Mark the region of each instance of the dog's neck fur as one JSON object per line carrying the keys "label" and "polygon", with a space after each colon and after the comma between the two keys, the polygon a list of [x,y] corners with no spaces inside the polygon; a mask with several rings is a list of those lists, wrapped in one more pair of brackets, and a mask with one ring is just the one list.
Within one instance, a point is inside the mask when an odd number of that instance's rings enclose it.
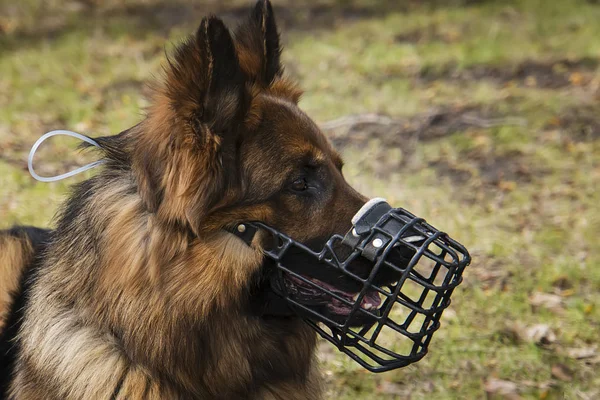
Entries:
{"label": "dog's neck fur", "polygon": [[[98,176],[79,185],[62,212],[55,235],[61,239],[50,242],[44,263],[38,271],[29,296],[30,303],[20,334],[20,352],[15,370],[14,398],[125,398],[294,399],[319,398],[315,357],[316,335],[301,319],[266,319],[246,314],[241,305],[248,294],[248,283],[261,264],[262,254],[224,231],[200,238],[190,237],[187,231],[160,223],[143,206],[130,171],[108,169]],[[42,382],[55,382],[54,387],[43,386]]]}

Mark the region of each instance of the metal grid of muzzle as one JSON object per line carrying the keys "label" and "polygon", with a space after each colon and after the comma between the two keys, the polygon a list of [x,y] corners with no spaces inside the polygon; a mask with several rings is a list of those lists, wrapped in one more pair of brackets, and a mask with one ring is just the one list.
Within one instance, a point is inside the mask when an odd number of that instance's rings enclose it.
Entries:
{"label": "metal grid of muzzle", "polygon": [[[439,328],[442,312],[450,305],[450,297],[455,287],[461,283],[463,270],[470,263],[470,256],[462,245],[404,209],[390,209],[374,224],[359,234],[353,229],[353,234],[357,239],[352,243],[351,251],[339,252],[340,244],[348,245],[348,236],[333,235],[320,252],[316,252],[276,230],[261,223],[253,223],[254,227],[267,231],[274,240],[273,246],[265,251],[267,256],[274,260],[279,280],[277,292],[324,338],[361,365],[372,372],[382,372],[402,367],[420,360],[426,353],[433,334]],[[283,261],[285,254],[294,247],[310,255],[320,263],[324,263],[339,272],[339,276],[356,281],[363,288],[355,299],[351,300],[307,277],[299,274],[288,268]],[[286,290],[285,276],[301,281],[315,290],[321,291],[352,309],[344,318],[334,317],[294,299],[294,295]],[[367,276],[354,272],[351,264],[361,257],[372,261],[372,268]],[[366,309],[360,305],[367,294],[371,296],[375,290],[381,300],[381,305],[375,309]],[[378,276],[385,273],[394,277],[392,282],[378,283]]]}

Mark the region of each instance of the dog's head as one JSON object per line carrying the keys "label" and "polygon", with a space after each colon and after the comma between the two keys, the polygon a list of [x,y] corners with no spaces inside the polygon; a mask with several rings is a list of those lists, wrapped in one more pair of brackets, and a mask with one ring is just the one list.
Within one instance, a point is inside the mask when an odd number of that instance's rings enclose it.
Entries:
{"label": "dog's head", "polygon": [[[204,18],[196,32],[175,50],[166,67],[164,84],[155,90],[146,120],[134,130],[137,136],[130,154],[138,189],[147,210],[163,222],[185,227],[196,237],[205,237],[231,228],[244,221],[260,221],[315,249],[319,249],[333,233],[343,235],[352,227],[351,219],[367,200],[347,183],[342,172],[343,162],[314,121],[298,107],[301,90],[284,75],[280,59],[281,49],[274,15],[270,2],[260,0],[244,23],[232,34],[220,19],[213,17]],[[317,279],[349,299],[362,288],[357,281],[339,279],[339,273],[323,264],[299,254],[289,255],[289,267],[312,279]],[[297,289],[298,297],[307,303],[327,307],[332,314],[346,314],[349,308],[299,282],[289,278],[288,284]],[[356,262],[356,271],[366,277],[370,270]],[[364,301],[369,306],[379,305],[379,297],[374,296]],[[265,261],[254,276],[262,276],[269,264]],[[266,245],[257,239],[255,247]]]}

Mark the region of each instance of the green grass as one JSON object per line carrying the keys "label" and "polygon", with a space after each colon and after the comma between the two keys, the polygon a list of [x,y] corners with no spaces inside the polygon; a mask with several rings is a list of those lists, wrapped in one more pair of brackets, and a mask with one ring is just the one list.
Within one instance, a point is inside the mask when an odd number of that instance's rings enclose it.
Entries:
{"label": "green grass", "polygon": [[[600,6],[584,0],[566,1],[517,0],[504,2],[427,2],[407,1],[400,10],[378,1],[376,6],[389,9],[366,18],[341,19],[309,29],[292,19],[283,33],[286,48],[284,57],[289,73],[298,78],[306,91],[300,105],[319,122],[349,114],[375,112],[409,120],[437,110],[471,108],[479,119],[518,117],[526,123],[516,125],[499,122],[489,127],[460,127],[435,139],[391,146],[382,138],[342,148],[347,179],[364,194],[383,196],[423,217],[465,243],[474,258],[426,358],[414,366],[378,375],[370,374],[325,346],[322,365],[331,399],[384,399],[405,398],[466,399],[486,397],[485,384],[492,378],[515,382],[522,398],[600,398],[600,347],[594,358],[579,360],[569,356],[569,349],[600,346],[600,252],[597,238],[600,231],[600,106],[600,72],[597,61],[582,68],[556,65],[557,61],[600,60]],[[71,183],[37,184],[27,174],[24,161],[32,141],[49,129],[67,128],[94,136],[120,132],[139,121],[145,104],[143,83],[159,75],[165,49],[191,29],[211,6],[197,7],[183,0],[172,3],[187,11],[184,18],[137,18],[135,13],[123,13],[120,2],[106,1],[97,11],[102,18],[84,8],[64,7],[65,1],[53,0],[42,9],[37,1],[27,0],[14,7],[13,2],[0,2],[0,58],[0,223],[3,228],[17,222],[47,226]],[[48,175],[90,158],[72,153],[73,142],[57,140],[44,147],[35,163]],[[515,337],[514,331],[537,324],[548,324],[557,340],[543,346]],[[537,292],[561,296],[561,305],[553,310],[530,305],[530,297]],[[545,84],[541,69],[549,70],[572,81],[562,85]],[[551,371],[559,364],[569,368],[569,382],[553,375]],[[338,1],[340,9],[351,9],[369,2]],[[538,66],[520,75],[514,72],[527,61]],[[574,110],[589,109],[592,121],[582,120]],[[156,1],[126,1],[128,6],[153,5]],[[581,126],[596,126],[592,136],[581,134]],[[478,67],[492,72],[472,78]],[[562,124],[575,114],[575,124]],[[314,2],[327,7],[334,0]],[[50,36],[42,34],[51,28],[57,30]]]}

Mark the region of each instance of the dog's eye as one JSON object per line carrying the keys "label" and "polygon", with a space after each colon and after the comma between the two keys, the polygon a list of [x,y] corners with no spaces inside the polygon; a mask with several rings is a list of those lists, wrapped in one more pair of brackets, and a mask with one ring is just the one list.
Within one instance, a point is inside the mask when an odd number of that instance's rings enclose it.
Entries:
{"label": "dog's eye", "polygon": [[308,188],[308,184],[306,178],[299,178],[294,181],[291,185],[291,189],[294,191],[298,191],[298,192],[307,190]]}

